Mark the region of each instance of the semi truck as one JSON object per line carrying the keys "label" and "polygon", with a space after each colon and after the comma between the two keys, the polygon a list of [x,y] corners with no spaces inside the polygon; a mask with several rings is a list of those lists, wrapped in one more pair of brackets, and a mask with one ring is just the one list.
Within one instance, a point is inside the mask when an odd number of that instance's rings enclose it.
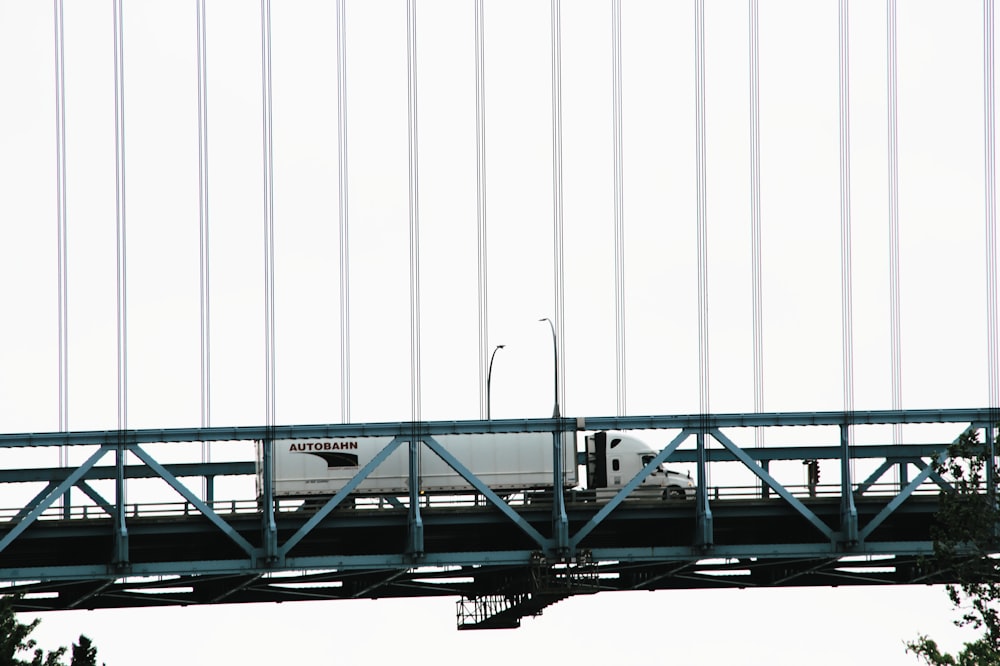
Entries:
{"label": "semi truck", "polygon": [[[526,501],[552,491],[554,483],[553,437],[550,432],[529,433],[441,434],[432,438],[494,492],[507,496],[523,492]],[[277,498],[303,498],[334,495],[346,485],[394,439],[386,435],[343,438],[278,439],[273,442],[273,492]],[[626,433],[601,431],[583,436],[583,449],[578,453],[576,432],[562,433],[562,487],[579,497],[599,501],[609,500],[659,453],[639,439]],[[402,443],[351,492],[354,497],[393,497],[407,494],[409,490],[409,447]],[[471,484],[428,447],[422,445],[417,459],[419,490],[422,495],[461,495],[475,492]],[[671,470],[665,463],[655,468],[630,495],[628,499],[680,499],[694,497],[695,485],[690,475]],[[258,472],[263,461],[262,448],[258,443]],[[258,473],[258,484],[264,478]]]}

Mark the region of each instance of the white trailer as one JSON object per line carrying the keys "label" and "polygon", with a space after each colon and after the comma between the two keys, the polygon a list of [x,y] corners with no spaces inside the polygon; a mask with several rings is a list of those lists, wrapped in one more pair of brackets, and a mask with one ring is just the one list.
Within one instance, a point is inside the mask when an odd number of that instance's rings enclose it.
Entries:
{"label": "white trailer", "polygon": [[[553,485],[553,439],[550,432],[530,433],[441,434],[432,438],[490,489],[500,493],[552,490]],[[274,441],[273,460],[274,493],[276,497],[331,496],[340,490],[393,441],[394,437],[281,439]],[[585,436],[581,459],[587,478],[581,478],[575,432],[562,433],[562,487],[593,491],[584,494],[600,501],[611,498],[659,453],[635,436],[617,432],[600,432]],[[357,496],[393,496],[409,492],[409,445],[404,441],[352,491]],[[421,446],[417,459],[419,491],[425,494],[462,494],[472,492],[473,486],[427,446]],[[629,497],[634,499],[694,497],[694,483],[692,479],[661,464],[648,475]],[[262,450],[258,444],[258,469],[262,460]],[[258,473],[258,485],[264,476]]]}
{"label": "white trailer", "polygon": [[[530,490],[552,488],[554,459],[552,433],[534,433],[434,434],[433,439],[485,484],[495,491]],[[392,442],[393,437],[356,437],[358,438],[286,439],[274,440],[274,494],[279,497],[331,495],[339,491],[367,464]],[[364,479],[354,492],[359,495],[387,495],[407,493],[409,489],[409,446],[404,442]],[[418,458],[419,490],[424,493],[470,493],[474,488],[440,457],[426,446],[421,446]],[[569,489],[579,484],[574,433],[563,433],[563,486]],[[258,451],[258,466],[262,457]]]}

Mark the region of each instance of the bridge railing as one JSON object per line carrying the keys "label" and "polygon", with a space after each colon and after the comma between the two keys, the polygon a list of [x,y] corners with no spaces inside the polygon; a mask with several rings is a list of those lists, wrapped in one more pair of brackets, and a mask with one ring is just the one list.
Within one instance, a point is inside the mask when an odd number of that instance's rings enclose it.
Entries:
{"label": "bridge railing", "polygon": [[[161,502],[138,502],[126,504],[125,513],[130,519],[147,518],[174,518],[200,515],[199,508],[190,502]],[[106,520],[112,517],[104,507],[82,501],[68,506],[51,506],[39,515],[38,521],[71,520]],[[488,508],[488,502],[479,494],[459,495],[425,495],[421,497],[421,505],[425,510],[444,509],[458,509],[471,510]],[[708,494],[713,502],[781,501],[775,495],[763,499],[760,485],[709,486]],[[356,511],[377,511],[406,510],[407,496],[359,496],[345,509]],[[257,499],[228,499],[214,501],[207,504],[216,514],[230,516],[259,514],[260,506]],[[784,486],[794,497],[807,501],[812,499],[825,500],[839,499],[841,492],[840,484],[820,484],[812,488],[806,484]],[[310,514],[322,507],[319,502],[300,499],[282,499],[275,507],[279,513]],[[523,493],[516,493],[504,497],[509,505],[516,507],[532,507],[549,506],[551,498],[533,498]],[[891,498],[898,494],[898,484],[894,482],[872,484],[863,495],[870,498]],[[682,506],[690,500],[678,499],[667,502],[654,498],[628,499],[628,506]],[[925,482],[913,491],[912,496],[935,497],[942,491],[941,487],[934,482]],[[0,508],[0,523],[18,521],[24,507]],[[593,505],[593,498],[582,499],[571,492],[565,497],[569,507]]]}

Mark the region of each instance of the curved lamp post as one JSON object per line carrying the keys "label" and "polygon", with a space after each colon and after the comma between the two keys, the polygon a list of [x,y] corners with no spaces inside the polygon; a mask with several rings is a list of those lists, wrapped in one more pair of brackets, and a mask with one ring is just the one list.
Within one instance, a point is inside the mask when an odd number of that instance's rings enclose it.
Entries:
{"label": "curved lamp post", "polygon": [[[553,432],[553,483],[552,528],[557,552],[565,554],[569,552],[568,519],[565,509],[564,498],[562,491],[563,465],[563,443],[561,430],[558,424]],[[559,391],[558,351],[557,338],[553,322],[548,318],[543,318],[538,321],[548,321],[552,332],[554,361],[554,402],[553,419],[560,419]]]}
{"label": "curved lamp post", "polygon": [[553,418],[559,418],[560,416],[558,379],[559,375],[558,368],[558,353],[557,338],[553,322],[548,317],[539,319],[539,321],[547,321],[552,332],[554,361],[554,405]]}
{"label": "curved lamp post", "polygon": [[491,395],[490,391],[493,360],[498,350],[505,348],[505,345],[500,344],[495,347],[490,358],[487,377],[487,404],[486,417],[489,421],[491,417]]}

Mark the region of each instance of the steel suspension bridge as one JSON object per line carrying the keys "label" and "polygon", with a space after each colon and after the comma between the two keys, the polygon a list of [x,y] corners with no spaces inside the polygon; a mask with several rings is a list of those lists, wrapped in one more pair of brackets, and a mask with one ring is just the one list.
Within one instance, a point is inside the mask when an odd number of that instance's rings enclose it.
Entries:
{"label": "steel suspension bridge", "polygon": [[[338,0],[330,26],[333,60],[316,67],[335,82],[336,207],[336,266],[340,423],[284,424],[278,418],[281,318],[276,181],[272,6],[269,0],[259,5],[260,212],[263,407],[256,425],[218,426],[212,400],[220,392],[213,362],[221,353],[216,318],[234,293],[212,287],[221,270],[213,258],[209,128],[221,121],[211,115],[211,0],[193,2],[197,165],[197,313],[199,381],[184,390],[201,398],[199,427],[134,428],[128,402],[140,373],[134,361],[135,262],[129,263],[126,134],[129,2],[112,2],[114,153],[114,317],[116,422],[103,429],[72,429],[71,306],[75,226],[67,192],[76,176],[69,164],[67,39],[63,0],[53,0],[55,158],[55,323],[58,422],[43,430],[0,434],[4,462],[0,480],[9,508],[0,512],[0,579],[19,595],[19,610],[38,610],[424,596],[458,597],[459,628],[506,628],[566,597],[614,590],[947,583],[950,573],[934,567],[931,531],[939,495],[952,487],[935,469],[956,437],[975,431],[993,456],[1000,413],[997,277],[993,3],[984,1],[981,17],[984,216],[972,277],[982,331],[973,336],[984,408],[904,409],[904,300],[900,216],[896,2],[885,4],[886,234],[888,410],[857,410],[855,370],[855,263],[852,188],[850,2],[837,2],[838,265],[840,405],[823,411],[765,411],[765,283],[759,13],[757,0],[747,2],[746,33],[749,210],[740,223],[750,241],[747,277],[753,404],[742,413],[712,412],[710,333],[721,328],[708,309],[711,219],[708,213],[709,105],[705,0],[692,5],[694,205],[692,247],[695,344],[684,353],[696,358],[697,410],[690,414],[634,415],[627,390],[642,326],[630,327],[626,240],[634,222],[626,219],[627,43],[628,9],[616,0],[601,5],[610,43],[611,239],[608,279],[578,289],[609,292],[615,415],[574,415],[566,401],[579,393],[566,373],[577,275],[567,266],[564,173],[563,6],[555,0],[546,8],[551,142],[551,288],[554,406],[551,418],[489,418],[496,291],[488,232],[489,130],[504,122],[488,115],[490,2],[472,0],[469,4],[474,125],[475,218],[471,308],[458,312],[478,330],[477,378],[451,390],[478,394],[479,419],[426,420],[424,342],[433,324],[420,307],[428,301],[427,226],[421,227],[421,192],[436,175],[422,160],[419,82],[430,76],[419,64],[422,2],[405,2],[405,152],[406,200],[405,307],[386,316],[406,331],[408,418],[355,421],[358,341],[376,329],[361,329],[356,316],[368,285],[357,283],[352,239],[367,222],[363,211],[348,205],[357,154],[351,151],[350,1]],[[638,474],[622,480],[610,500],[598,502],[578,488],[563,491],[558,463],[548,495],[496,491],[437,440],[443,434],[552,432],[554,461],[564,460],[561,433],[636,430],[659,452]],[[275,496],[272,459],[275,439],[387,437],[390,442],[342,488],[330,496],[291,498]],[[664,463],[692,470],[694,497],[669,501],[637,499],[634,493]],[[408,492],[384,497],[357,495],[362,482],[397,449],[407,452]],[[420,479],[420,456],[438,456],[468,483],[468,493],[443,496],[423,492]]]}

